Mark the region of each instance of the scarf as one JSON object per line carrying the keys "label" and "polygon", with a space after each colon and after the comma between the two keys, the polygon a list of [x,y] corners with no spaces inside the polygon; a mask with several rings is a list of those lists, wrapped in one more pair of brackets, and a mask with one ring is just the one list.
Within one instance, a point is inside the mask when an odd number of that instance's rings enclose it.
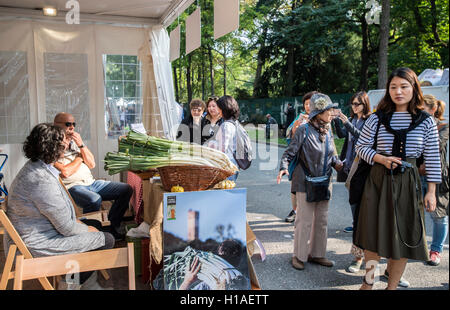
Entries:
{"label": "scarf", "polygon": [[390,124],[393,116],[393,113],[386,114],[382,114],[380,121],[385,127],[386,131],[394,135],[394,140],[392,148],[392,156],[400,157],[402,160],[406,160],[406,141],[408,132],[414,129],[423,122],[426,118],[431,116],[425,112],[419,110],[417,114],[411,114],[412,121],[409,127],[405,129],[397,130],[393,129]]}
{"label": "scarf", "polygon": [[315,117],[314,119],[310,120],[310,124],[319,132],[319,140],[322,142],[324,142],[327,134],[330,127],[330,123],[325,122]]}

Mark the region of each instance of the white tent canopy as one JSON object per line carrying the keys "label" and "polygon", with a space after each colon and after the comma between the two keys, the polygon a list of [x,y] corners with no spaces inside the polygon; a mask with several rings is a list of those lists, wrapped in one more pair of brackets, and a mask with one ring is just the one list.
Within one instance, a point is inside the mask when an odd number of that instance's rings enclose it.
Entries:
{"label": "white tent canopy", "polygon": [[[192,0],[130,0],[125,2],[117,0],[92,1],[88,0],[78,0],[80,12],[80,24],[67,25],[66,20],[66,0],[0,0],[0,149],[10,157],[3,171],[8,187],[26,160],[21,152],[23,139],[37,123],[52,121],[55,114],[62,111],[71,112],[76,117],[78,130],[96,158],[96,167],[93,172],[95,178],[113,179],[104,170],[102,161],[107,151],[117,151],[117,138],[112,138],[105,132],[107,120],[106,87],[104,62],[106,55],[124,55],[137,56],[141,64],[142,75],[140,80],[142,91],[142,121],[151,134],[174,138],[174,129],[179,121],[177,115],[178,106],[174,99],[171,68],[169,60],[169,39],[165,28],[194,1]],[[43,5],[51,6],[59,10],[56,17],[42,16]],[[117,115],[110,115],[117,121]]]}

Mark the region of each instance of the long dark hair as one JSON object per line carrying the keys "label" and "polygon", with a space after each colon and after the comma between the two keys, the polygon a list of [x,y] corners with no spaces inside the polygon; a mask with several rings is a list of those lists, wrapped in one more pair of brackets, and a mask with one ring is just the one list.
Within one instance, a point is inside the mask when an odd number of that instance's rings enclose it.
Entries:
{"label": "long dark hair", "polygon": [[57,161],[65,148],[64,143],[65,133],[63,129],[50,123],[42,123],[35,126],[23,144],[23,150],[26,158],[28,158],[34,162],[40,159],[47,164],[53,163]]}
{"label": "long dark hair", "polygon": [[[359,91],[352,96],[350,100],[350,106],[356,100],[365,107],[363,109],[363,114],[362,119],[367,119],[371,113],[370,101],[368,95],[365,91]],[[351,107],[350,112],[351,117],[354,117],[354,113],[352,108]]]}
{"label": "long dark hair", "polygon": [[416,114],[419,110],[423,110],[424,99],[423,98],[423,94],[421,90],[420,83],[416,74],[413,70],[405,67],[401,67],[394,70],[389,77],[386,86],[386,90],[385,95],[378,105],[376,109],[386,113],[392,113],[396,111],[395,103],[393,102],[389,92],[391,82],[394,77],[398,77],[406,80],[410,83],[413,88],[413,97],[408,105],[408,112],[412,114]]}
{"label": "long dark hair", "polygon": [[240,111],[239,106],[237,102],[233,97],[226,95],[221,97],[217,100],[217,105],[220,109],[222,111],[222,115],[225,120],[234,119],[234,120],[238,120],[240,113]]}

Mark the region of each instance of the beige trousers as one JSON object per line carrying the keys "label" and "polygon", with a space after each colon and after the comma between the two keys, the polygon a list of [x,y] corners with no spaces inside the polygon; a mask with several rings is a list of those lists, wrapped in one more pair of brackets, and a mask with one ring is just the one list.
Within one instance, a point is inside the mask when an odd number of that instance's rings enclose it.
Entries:
{"label": "beige trousers", "polygon": [[319,258],[325,257],[326,252],[327,238],[328,213],[329,201],[324,201],[313,203],[306,202],[306,193],[302,192],[296,192],[297,202],[297,213],[294,225],[294,254],[300,261],[305,262],[307,261],[308,255]]}

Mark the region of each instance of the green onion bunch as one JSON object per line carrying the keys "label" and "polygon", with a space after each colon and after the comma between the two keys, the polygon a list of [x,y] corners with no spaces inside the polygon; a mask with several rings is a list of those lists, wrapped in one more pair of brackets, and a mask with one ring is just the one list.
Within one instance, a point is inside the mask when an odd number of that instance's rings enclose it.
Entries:
{"label": "green onion bunch", "polygon": [[179,141],[173,141],[144,134],[134,131],[130,131],[127,136],[119,141],[119,153],[107,153],[105,159],[105,170],[108,170],[110,175],[118,173],[122,171],[131,170],[138,171],[167,166],[178,165],[201,165],[219,168],[235,173],[238,169],[223,152],[201,145]]}

